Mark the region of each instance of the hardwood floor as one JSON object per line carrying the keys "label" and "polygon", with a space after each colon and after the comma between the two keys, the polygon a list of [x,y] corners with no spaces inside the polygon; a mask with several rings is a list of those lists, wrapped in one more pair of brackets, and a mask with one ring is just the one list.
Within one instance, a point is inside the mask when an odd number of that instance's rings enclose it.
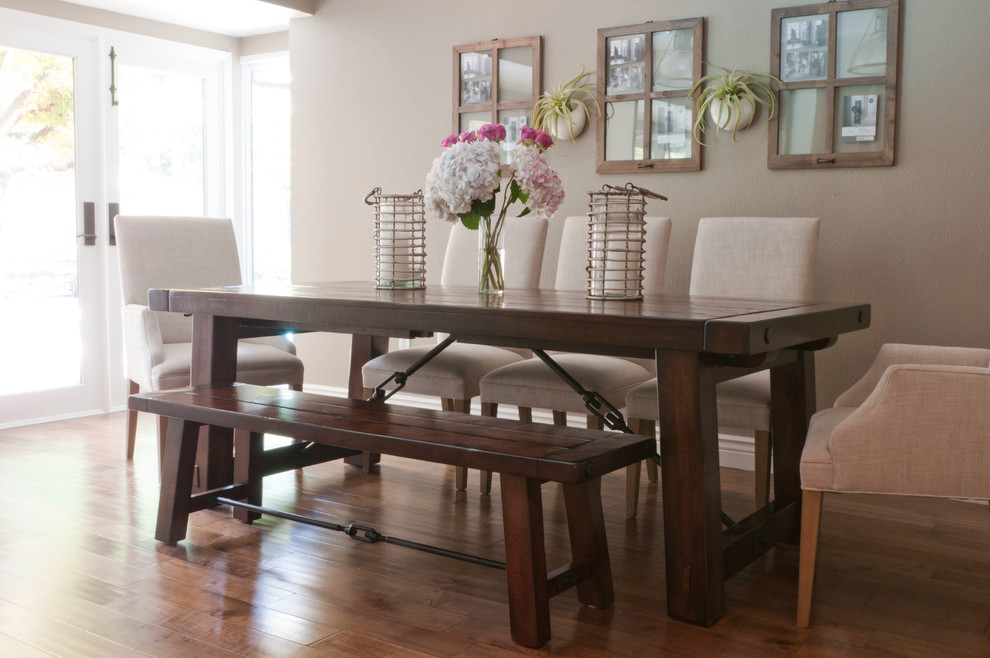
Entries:
{"label": "hardwood floor", "polygon": [[[604,479],[603,491],[616,591],[615,608],[606,612],[579,607],[573,590],[552,600],[552,642],[542,652],[515,647],[510,640],[503,572],[393,546],[357,542],[343,534],[267,517],[250,526],[233,521],[223,507],[193,514],[188,539],[173,548],[154,541],[157,484],[153,417],[141,417],[135,462],[123,460],[123,413],[0,431],[0,656],[481,656],[546,653],[573,656],[641,655],[727,656],[990,656],[990,516],[985,505],[923,499],[826,495],[811,629],[795,629],[797,546],[780,546],[727,582],[727,615],[710,629],[669,620],[665,614],[662,525],[656,484],[643,494],[638,520],[624,521],[624,478],[616,473]],[[328,464],[266,478],[265,504],[344,523],[358,521],[385,534],[502,560],[502,535],[498,496],[480,497],[473,478],[465,495],[454,493],[454,469],[390,458],[371,476],[351,466]],[[560,488],[544,487],[549,563],[567,561],[567,538]],[[724,507],[729,516],[743,517],[752,504],[752,473],[723,468]]]}

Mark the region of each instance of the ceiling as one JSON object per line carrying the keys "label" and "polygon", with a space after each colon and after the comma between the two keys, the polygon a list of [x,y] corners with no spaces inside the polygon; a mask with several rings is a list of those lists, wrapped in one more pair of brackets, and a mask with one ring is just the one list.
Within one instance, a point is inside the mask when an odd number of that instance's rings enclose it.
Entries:
{"label": "ceiling", "polygon": [[309,15],[304,11],[291,8],[287,5],[304,8],[312,3],[306,0],[184,0],[71,0],[62,0],[73,4],[87,6],[132,16],[178,25],[236,37],[242,37],[288,30],[289,19]]}

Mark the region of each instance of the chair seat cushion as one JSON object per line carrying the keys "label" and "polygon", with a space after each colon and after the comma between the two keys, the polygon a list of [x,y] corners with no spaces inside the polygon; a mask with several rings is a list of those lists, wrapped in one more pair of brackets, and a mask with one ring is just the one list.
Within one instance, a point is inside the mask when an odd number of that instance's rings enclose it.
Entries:
{"label": "chair seat cushion", "polygon": [[[582,413],[586,410],[582,399],[569,385],[539,359],[531,359],[500,368],[481,379],[481,401],[535,408]],[[586,354],[565,353],[552,355],[553,359],[586,389],[597,392],[618,408],[622,408],[627,391],[650,377],[650,372],[641,366],[622,358]]]}
{"label": "chair seat cushion", "polygon": [[[770,377],[769,370],[765,370],[717,384],[717,413],[719,426],[755,430],[770,431]],[[658,420],[657,382],[655,378],[630,390],[626,400],[627,417],[651,420]]]}
{"label": "chair seat cushion", "polygon": [[[277,385],[281,384],[302,385],[304,367],[302,361],[295,355],[267,344],[243,341],[238,342],[236,379],[241,382],[260,385]],[[160,390],[184,387],[190,384],[191,343],[172,343],[163,345],[164,361],[152,368],[151,377],[153,390]]]}
{"label": "chair seat cushion", "polygon": [[[445,349],[408,378],[404,392],[461,400],[471,399],[479,395],[479,382],[484,375],[500,367],[525,360],[523,356],[510,350],[491,346],[461,343],[455,343]],[[364,387],[373,388],[395,372],[404,371],[428,353],[435,346],[429,345],[396,350],[375,358],[364,365],[362,371]]]}

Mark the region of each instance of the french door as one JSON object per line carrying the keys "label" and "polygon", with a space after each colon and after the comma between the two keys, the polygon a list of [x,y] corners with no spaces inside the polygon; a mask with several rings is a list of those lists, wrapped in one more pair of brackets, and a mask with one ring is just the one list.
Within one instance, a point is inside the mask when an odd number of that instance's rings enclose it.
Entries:
{"label": "french door", "polygon": [[203,215],[223,213],[227,187],[224,174],[224,66],[229,67],[229,55],[0,9],[0,427],[98,412],[123,405],[125,394],[118,272],[112,230],[113,214]]}

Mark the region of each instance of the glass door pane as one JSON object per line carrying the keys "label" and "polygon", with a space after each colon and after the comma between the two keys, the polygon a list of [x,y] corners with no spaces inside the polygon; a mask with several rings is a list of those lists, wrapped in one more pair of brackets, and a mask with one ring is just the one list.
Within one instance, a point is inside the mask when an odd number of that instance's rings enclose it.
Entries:
{"label": "glass door pane", "polygon": [[[13,115],[0,125],[0,318],[0,357],[5,375],[0,379],[0,395],[62,387],[81,383],[75,203],[76,199],[73,70],[73,58],[0,46],[0,116]],[[31,318],[31,332],[27,336],[22,323],[6,321],[15,318]],[[25,349],[28,342],[47,346],[43,350]]]}
{"label": "glass door pane", "polygon": [[174,71],[162,71],[122,63],[118,68],[119,130],[119,171],[120,201],[122,212],[129,215],[138,214],[193,216],[204,216],[204,81],[202,77]]}

